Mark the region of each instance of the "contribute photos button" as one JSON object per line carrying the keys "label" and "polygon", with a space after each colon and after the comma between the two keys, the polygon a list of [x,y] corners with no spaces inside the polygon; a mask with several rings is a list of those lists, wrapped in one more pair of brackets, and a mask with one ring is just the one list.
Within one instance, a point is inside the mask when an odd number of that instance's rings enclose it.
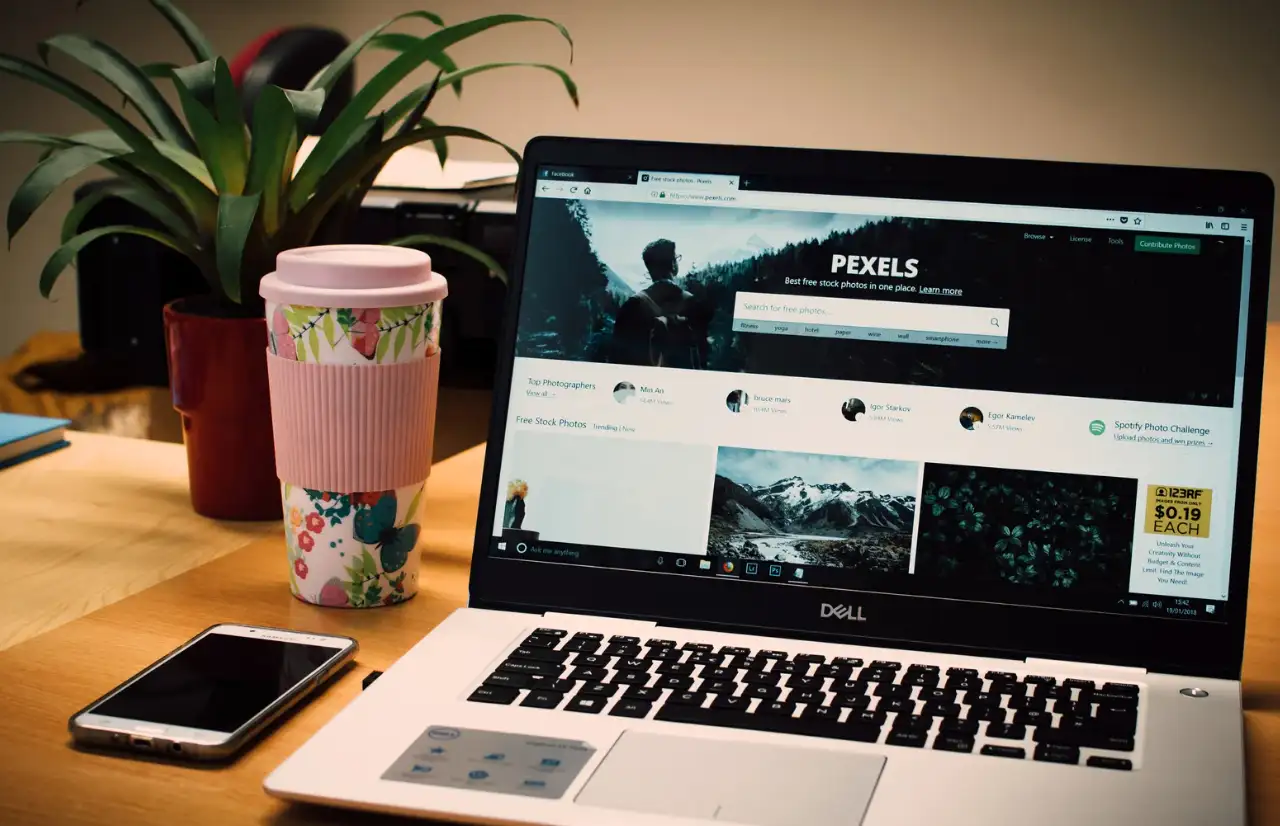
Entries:
{"label": "contribute photos button", "polygon": [[1180,238],[1159,236],[1139,235],[1135,239],[1135,250],[1142,252],[1153,252],[1179,254],[1199,254],[1201,249],[1201,241],[1197,238]]}

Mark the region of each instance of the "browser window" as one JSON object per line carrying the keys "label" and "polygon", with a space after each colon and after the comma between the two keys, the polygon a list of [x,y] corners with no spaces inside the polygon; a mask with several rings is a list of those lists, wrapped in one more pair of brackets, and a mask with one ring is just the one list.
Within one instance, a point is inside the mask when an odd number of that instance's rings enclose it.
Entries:
{"label": "browser window", "polygon": [[494,519],[492,553],[542,561],[1092,610],[1222,621],[1228,587],[1252,223],[1182,215],[860,197],[753,189],[750,176],[644,171],[541,169],[533,205],[502,469],[505,491]]}

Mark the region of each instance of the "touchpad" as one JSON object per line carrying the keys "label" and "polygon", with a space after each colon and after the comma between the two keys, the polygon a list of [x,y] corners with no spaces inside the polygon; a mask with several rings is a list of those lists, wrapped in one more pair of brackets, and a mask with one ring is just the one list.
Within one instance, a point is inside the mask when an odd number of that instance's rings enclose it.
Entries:
{"label": "touchpad", "polygon": [[799,822],[855,826],[861,823],[886,759],[882,756],[746,742],[672,736],[628,731],[618,740],[574,802],[581,804],[651,814],[699,818],[759,826],[793,826]]}

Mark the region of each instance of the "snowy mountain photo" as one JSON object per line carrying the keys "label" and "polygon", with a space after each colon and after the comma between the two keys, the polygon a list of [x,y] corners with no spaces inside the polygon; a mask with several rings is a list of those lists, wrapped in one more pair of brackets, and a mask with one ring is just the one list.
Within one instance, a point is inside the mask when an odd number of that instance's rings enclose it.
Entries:
{"label": "snowy mountain photo", "polygon": [[908,572],[915,518],[919,464],[912,462],[720,447],[718,454],[707,552],[720,556],[836,567],[878,573]]}

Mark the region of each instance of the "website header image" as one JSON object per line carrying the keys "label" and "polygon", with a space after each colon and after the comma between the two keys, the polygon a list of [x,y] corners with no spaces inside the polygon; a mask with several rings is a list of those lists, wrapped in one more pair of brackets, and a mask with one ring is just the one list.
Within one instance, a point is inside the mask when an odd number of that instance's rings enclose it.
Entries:
{"label": "website header image", "polygon": [[[516,353],[526,357],[1009,391],[1229,407],[1233,402],[1242,256],[1239,238],[1201,245],[1197,254],[1163,254],[1140,250],[1128,234],[1066,231],[969,222],[594,200],[540,199],[534,203]],[[1178,358],[1181,369],[1170,375],[1150,369],[1171,357],[1167,321],[1180,318]]]}
{"label": "website header image", "polygon": [[909,573],[920,464],[915,462],[727,447],[718,448],[706,553],[720,557],[839,568],[868,573]]}

